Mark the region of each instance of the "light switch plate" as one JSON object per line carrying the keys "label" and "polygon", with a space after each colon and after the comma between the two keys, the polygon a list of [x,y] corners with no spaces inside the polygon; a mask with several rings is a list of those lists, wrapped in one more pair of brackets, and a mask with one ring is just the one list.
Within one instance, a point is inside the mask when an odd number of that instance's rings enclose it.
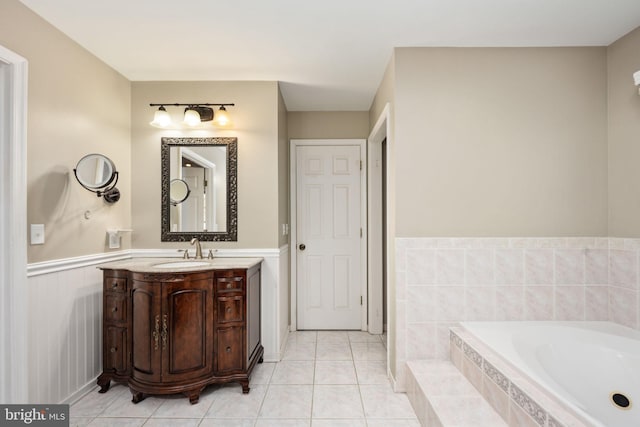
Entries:
{"label": "light switch plate", "polygon": [[30,241],[31,245],[40,245],[45,243],[45,231],[44,224],[31,224],[30,229]]}

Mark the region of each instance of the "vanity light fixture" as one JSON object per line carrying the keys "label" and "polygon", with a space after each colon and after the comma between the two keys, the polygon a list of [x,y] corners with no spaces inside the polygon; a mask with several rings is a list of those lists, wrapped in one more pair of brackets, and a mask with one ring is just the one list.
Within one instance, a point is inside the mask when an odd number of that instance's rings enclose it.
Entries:
{"label": "vanity light fixture", "polygon": [[[151,103],[150,106],[155,107],[159,107],[154,115],[154,119],[150,123],[153,127],[166,128],[173,125],[171,118],[165,107],[168,106],[185,107],[184,112],[183,124],[190,127],[196,127],[202,123],[211,121],[215,126],[226,126],[231,122],[226,107],[236,105],[233,103],[207,103],[195,104],[173,103]],[[219,106],[219,110],[214,115],[214,110],[211,106]]]}

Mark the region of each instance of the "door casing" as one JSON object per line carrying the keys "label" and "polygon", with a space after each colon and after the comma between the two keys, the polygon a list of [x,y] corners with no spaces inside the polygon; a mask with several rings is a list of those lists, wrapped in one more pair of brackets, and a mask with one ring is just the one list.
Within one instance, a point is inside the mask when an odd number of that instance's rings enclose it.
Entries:
{"label": "door casing", "polygon": [[[361,331],[368,331],[367,312],[368,303],[367,280],[367,203],[366,179],[367,175],[366,144],[366,139],[291,139],[290,144],[290,153],[295,153],[298,146],[331,146],[358,145],[360,149],[360,157],[362,161],[360,209],[361,221],[363,231],[360,244],[361,248],[361,263],[360,267],[362,304],[361,309]],[[290,217],[291,224],[290,229],[291,247],[295,248],[291,252],[291,319],[291,331],[297,331],[297,213],[297,161],[296,156],[292,154],[290,158]]]}

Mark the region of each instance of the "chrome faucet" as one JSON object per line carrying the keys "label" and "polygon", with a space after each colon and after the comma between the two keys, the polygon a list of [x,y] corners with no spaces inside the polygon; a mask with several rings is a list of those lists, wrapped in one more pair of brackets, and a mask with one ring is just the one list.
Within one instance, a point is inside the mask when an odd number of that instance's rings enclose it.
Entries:
{"label": "chrome faucet", "polygon": [[200,242],[197,238],[192,238],[190,244],[193,245],[195,244],[196,250],[195,259],[203,259],[202,250]]}

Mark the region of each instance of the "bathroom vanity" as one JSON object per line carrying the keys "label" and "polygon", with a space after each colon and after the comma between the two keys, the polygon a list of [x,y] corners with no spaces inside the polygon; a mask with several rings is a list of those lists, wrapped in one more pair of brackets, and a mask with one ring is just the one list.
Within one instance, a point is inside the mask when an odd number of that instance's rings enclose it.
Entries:
{"label": "bathroom vanity", "polygon": [[256,363],[262,363],[264,349],[261,344],[260,326],[260,270],[261,258],[219,258],[212,260],[181,261],[157,259],[137,259],[100,265],[103,272],[103,371],[97,380],[101,393],[107,392],[112,380],[127,385],[133,394],[133,402],[138,403],[148,395],[181,393],[187,396],[192,404],[197,403],[201,392],[209,384],[235,382],[241,383],[243,393],[249,393],[249,378]]}

